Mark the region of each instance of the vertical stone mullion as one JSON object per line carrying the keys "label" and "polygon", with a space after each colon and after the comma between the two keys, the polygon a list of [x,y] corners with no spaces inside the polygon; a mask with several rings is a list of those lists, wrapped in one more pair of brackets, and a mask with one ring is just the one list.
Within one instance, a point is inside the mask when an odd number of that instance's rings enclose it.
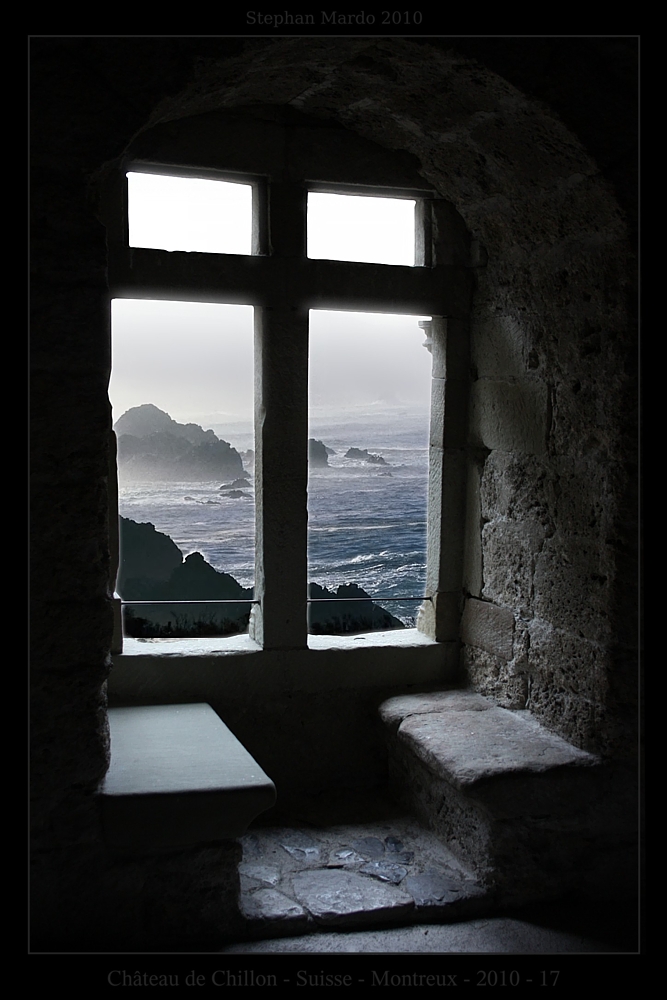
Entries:
{"label": "vertical stone mullion", "polygon": [[468,342],[467,325],[460,321],[434,317],[430,327],[431,350],[433,354],[428,498],[427,595],[431,598],[420,608],[417,627],[436,641],[456,641],[459,636],[459,624],[462,602],[463,548],[464,535],[467,452]]}
{"label": "vertical stone mullion", "polygon": [[308,310],[269,307],[255,310],[255,368],[256,372],[255,409],[256,549],[255,596],[260,603],[254,606],[251,635],[266,648],[301,648],[306,646],[306,609],[307,455]]}
{"label": "vertical stone mullion", "polygon": [[284,261],[284,282],[272,301],[255,310],[255,413],[256,545],[255,596],[260,603],[254,606],[250,634],[265,648],[304,648],[307,643],[307,467],[308,403],[308,310],[290,264],[306,255],[306,191],[301,185],[277,183],[270,186],[267,199],[270,242],[273,255]]}

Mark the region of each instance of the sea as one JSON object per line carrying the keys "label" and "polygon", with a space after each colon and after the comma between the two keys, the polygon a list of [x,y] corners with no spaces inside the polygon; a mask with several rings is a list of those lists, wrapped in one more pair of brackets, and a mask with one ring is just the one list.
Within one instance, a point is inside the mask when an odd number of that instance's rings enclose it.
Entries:
{"label": "sea", "polygon": [[[357,584],[408,627],[413,626],[425,587],[426,553],[426,509],[428,466],[428,415],[398,408],[390,413],[371,413],[332,422],[324,417],[311,419],[309,433],[330,448],[329,468],[311,469],[308,485],[308,580],[331,590],[343,584]],[[139,522],[151,522],[158,531],[168,534],[185,555],[197,550],[218,570],[232,575],[244,588],[254,585],[254,501],[251,479],[250,488],[236,491],[246,495],[228,496],[219,483],[165,482],[119,484],[119,514]],[[242,452],[253,447],[252,428],[246,424],[210,425],[217,435]],[[383,457],[386,465],[374,464],[344,456],[352,446]],[[401,598],[383,603],[383,598]]]}

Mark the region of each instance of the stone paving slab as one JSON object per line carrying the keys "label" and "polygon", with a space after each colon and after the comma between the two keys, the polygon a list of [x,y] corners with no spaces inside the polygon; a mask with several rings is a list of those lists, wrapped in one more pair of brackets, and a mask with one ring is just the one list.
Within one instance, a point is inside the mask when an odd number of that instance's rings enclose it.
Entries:
{"label": "stone paving slab", "polygon": [[254,926],[256,930],[268,934],[301,933],[308,929],[310,921],[308,914],[298,903],[284,894],[274,889],[260,889],[254,892],[242,892],[241,899],[241,911],[246,920]]}
{"label": "stone paving slab", "polygon": [[[241,905],[249,934],[294,934],[295,921],[306,922],[309,933],[324,923],[343,928],[398,922],[449,919],[476,915],[487,897],[472,875],[438,838],[411,817],[404,816],[372,823],[326,827],[258,827],[242,837],[243,861],[239,867],[241,879]],[[267,924],[275,928],[268,933]]]}
{"label": "stone paving slab", "polygon": [[293,890],[297,899],[312,915],[318,923],[356,926],[363,923],[396,921],[407,916],[414,907],[413,897],[393,885],[389,885],[353,872],[331,869],[299,872],[293,877]]}

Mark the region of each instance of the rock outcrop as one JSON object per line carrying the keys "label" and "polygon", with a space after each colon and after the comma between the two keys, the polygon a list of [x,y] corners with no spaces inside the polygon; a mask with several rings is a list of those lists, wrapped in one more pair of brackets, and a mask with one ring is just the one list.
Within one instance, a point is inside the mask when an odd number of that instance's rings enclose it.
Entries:
{"label": "rock outcrop", "polygon": [[360,460],[370,464],[383,465],[387,465],[386,460],[379,455],[370,453],[365,449],[360,449],[353,447],[346,452],[345,457],[347,458]]}
{"label": "rock outcrop", "polygon": [[[190,553],[184,560],[181,551],[169,536],[156,530],[151,523],[139,523],[120,517],[120,544],[121,560],[116,592],[126,601],[168,601],[174,605],[127,605],[124,610],[124,634],[139,637],[187,636],[192,637],[234,634],[245,630],[249,617],[253,589],[242,587],[231,575],[217,571],[199,552]],[[239,604],[222,605],[211,603],[178,606],[179,601],[243,601]]]}
{"label": "rock outcrop", "polygon": [[369,594],[356,584],[341,585],[333,592],[312,582],[308,586],[308,595],[311,600],[323,601],[327,603],[312,603],[308,605],[308,616],[309,632],[316,634],[344,634],[371,631],[381,631],[405,628],[405,624],[372,601]]}
{"label": "rock outcrop", "polygon": [[314,439],[309,439],[308,444],[308,459],[310,467],[319,468],[328,466],[328,454],[329,450],[321,441]]}
{"label": "rock outcrop", "polygon": [[158,480],[196,482],[239,478],[245,473],[240,455],[228,442],[218,439],[212,430],[205,430],[194,423],[180,424],[153,404],[144,404],[126,411],[114,425],[118,440],[118,461],[120,479],[127,481],[153,481]]}

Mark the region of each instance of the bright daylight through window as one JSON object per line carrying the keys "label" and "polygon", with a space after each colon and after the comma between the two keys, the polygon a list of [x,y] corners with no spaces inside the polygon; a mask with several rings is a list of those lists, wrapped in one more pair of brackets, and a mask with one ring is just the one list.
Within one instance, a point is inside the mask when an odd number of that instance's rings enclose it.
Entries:
{"label": "bright daylight through window", "polygon": [[[138,637],[223,636],[247,630],[254,580],[253,306],[116,297],[112,306],[112,374],[110,394],[118,443],[120,556],[117,590],[124,603],[124,634]],[[412,627],[425,585],[430,357],[416,316],[310,310],[308,562],[309,632],[347,633]],[[252,186],[199,178],[132,172],[128,173],[129,245],[167,251],[251,254]],[[308,197],[308,257],[413,266],[415,262],[415,200],[311,192]]]}

